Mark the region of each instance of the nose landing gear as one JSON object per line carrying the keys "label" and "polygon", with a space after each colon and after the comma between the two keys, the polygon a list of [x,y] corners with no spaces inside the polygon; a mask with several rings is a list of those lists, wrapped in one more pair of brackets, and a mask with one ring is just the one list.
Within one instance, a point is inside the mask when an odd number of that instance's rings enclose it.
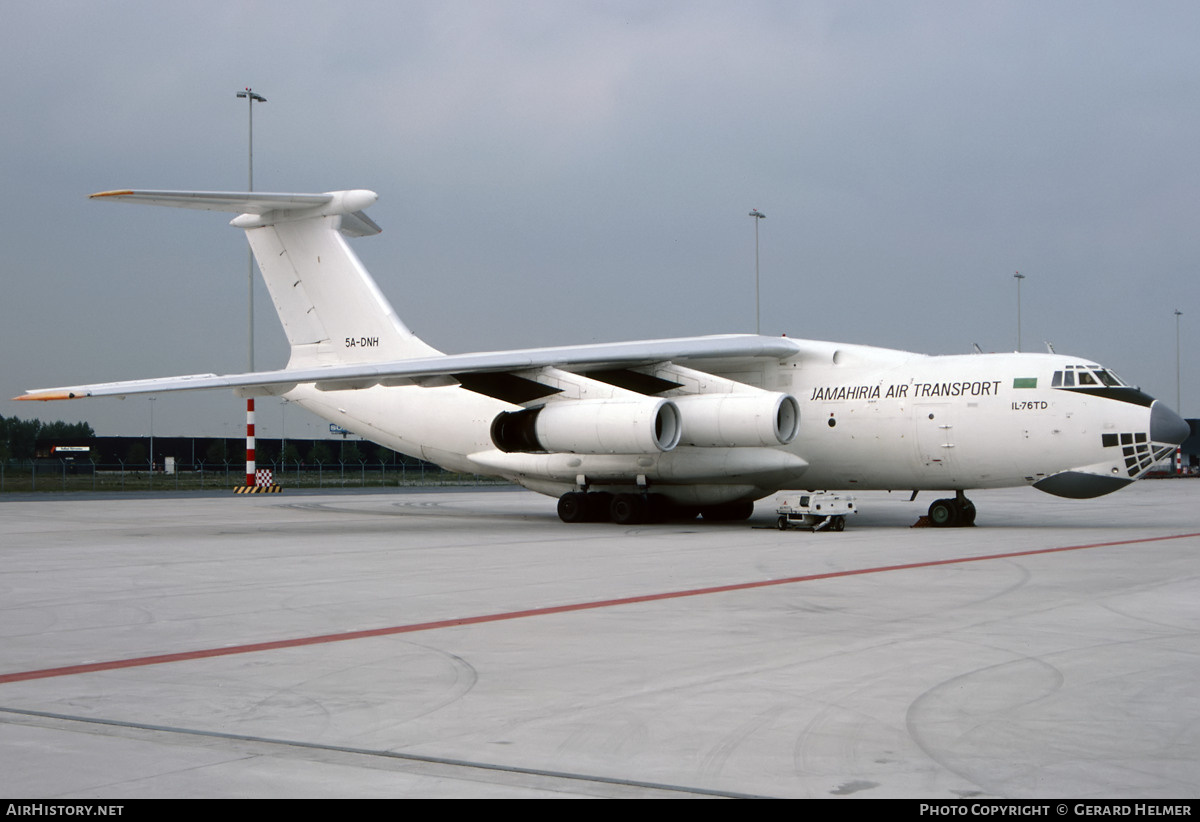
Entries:
{"label": "nose landing gear", "polygon": [[964,494],[960,489],[954,498],[946,498],[935,500],[930,506],[928,512],[929,524],[935,527],[969,527],[974,525],[976,517],[976,509],[973,503]]}

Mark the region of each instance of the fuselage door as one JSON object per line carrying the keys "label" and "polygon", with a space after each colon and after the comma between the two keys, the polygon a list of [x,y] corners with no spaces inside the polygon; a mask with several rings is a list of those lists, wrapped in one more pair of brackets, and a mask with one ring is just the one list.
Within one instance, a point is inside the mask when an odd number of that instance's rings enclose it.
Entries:
{"label": "fuselage door", "polygon": [[916,439],[919,461],[926,470],[944,474],[947,480],[952,479],[956,463],[956,451],[957,447],[953,405],[949,403],[918,403],[913,406],[916,430]]}

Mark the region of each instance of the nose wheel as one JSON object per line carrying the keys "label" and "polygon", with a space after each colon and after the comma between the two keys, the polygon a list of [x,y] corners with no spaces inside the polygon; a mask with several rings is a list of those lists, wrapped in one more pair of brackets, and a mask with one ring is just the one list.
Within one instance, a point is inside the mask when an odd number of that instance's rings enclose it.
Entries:
{"label": "nose wheel", "polygon": [[928,512],[929,523],[935,527],[969,527],[974,525],[976,517],[976,509],[973,503],[960,491],[955,498],[947,498],[935,500],[930,506]]}

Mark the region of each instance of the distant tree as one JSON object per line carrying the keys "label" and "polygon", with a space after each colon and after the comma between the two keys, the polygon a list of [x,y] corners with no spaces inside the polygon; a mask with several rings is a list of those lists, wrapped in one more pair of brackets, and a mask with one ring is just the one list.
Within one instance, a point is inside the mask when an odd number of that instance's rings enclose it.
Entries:
{"label": "distant tree", "polygon": [[256,461],[261,462],[265,464],[274,462],[278,459],[279,451],[278,447],[272,443],[264,440],[256,441]]}
{"label": "distant tree", "polygon": [[344,442],[341,452],[341,459],[343,463],[355,464],[362,461],[362,456],[360,451],[356,442]]}
{"label": "distant tree", "polygon": [[313,444],[308,456],[308,461],[319,465],[323,465],[331,462],[331,453],[329,447],[325,442],[318,440]]}
{"label": "distant tree", "polygon": [[23,420],[15,417],[7,418],[0,416],[0,459],[31,459],[36,455],[37,442],[67,439],[89,439],[95,436],[93,429],[86,422],[68,423],[57,421],[45,423],[35,419]]}
{"label": "distant tree", "polygon": [[95,436],[91,425],[85,422],[67,423],[59,421],[54,421],[47,423],[43,423],[38,431],[37,440],[42,441],[72,439],[89,439]]}
{"label": "distant tree", "polygon": [[204,459],[207,464],[223,464],[227,462],[226,442],[223,438],[211,441],[206,450]]}
{"label": "distant tree", "polygon": [[20,460],[32,459],[35,455],[37,435],[41,427],[40,420],[22,420],[15,417],[5,419],[5,436],[9,458]]}
{"label": "distant tree", "polygon": [[148,449],[146,444],[140,441],[135,441],[129,448],[126,461],[127,465],[136,466],[148,464]]}
{"label": "distant tree", "polygon": [[285,464],[290,464],[294,465],[301,462],[301,454],[294,442],[289,442],[284,445],[282,453],[282,459]]}

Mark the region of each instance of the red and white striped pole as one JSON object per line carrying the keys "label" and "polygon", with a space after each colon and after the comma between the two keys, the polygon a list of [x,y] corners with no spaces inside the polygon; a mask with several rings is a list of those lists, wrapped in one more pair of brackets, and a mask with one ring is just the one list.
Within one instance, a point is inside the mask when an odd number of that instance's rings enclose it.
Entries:
{"label": "red and white striped pole", "polygon": [[254,398],[247,398],[246,463],[246,486],[252,486],[256,485],[255,440],[255,421]]}

